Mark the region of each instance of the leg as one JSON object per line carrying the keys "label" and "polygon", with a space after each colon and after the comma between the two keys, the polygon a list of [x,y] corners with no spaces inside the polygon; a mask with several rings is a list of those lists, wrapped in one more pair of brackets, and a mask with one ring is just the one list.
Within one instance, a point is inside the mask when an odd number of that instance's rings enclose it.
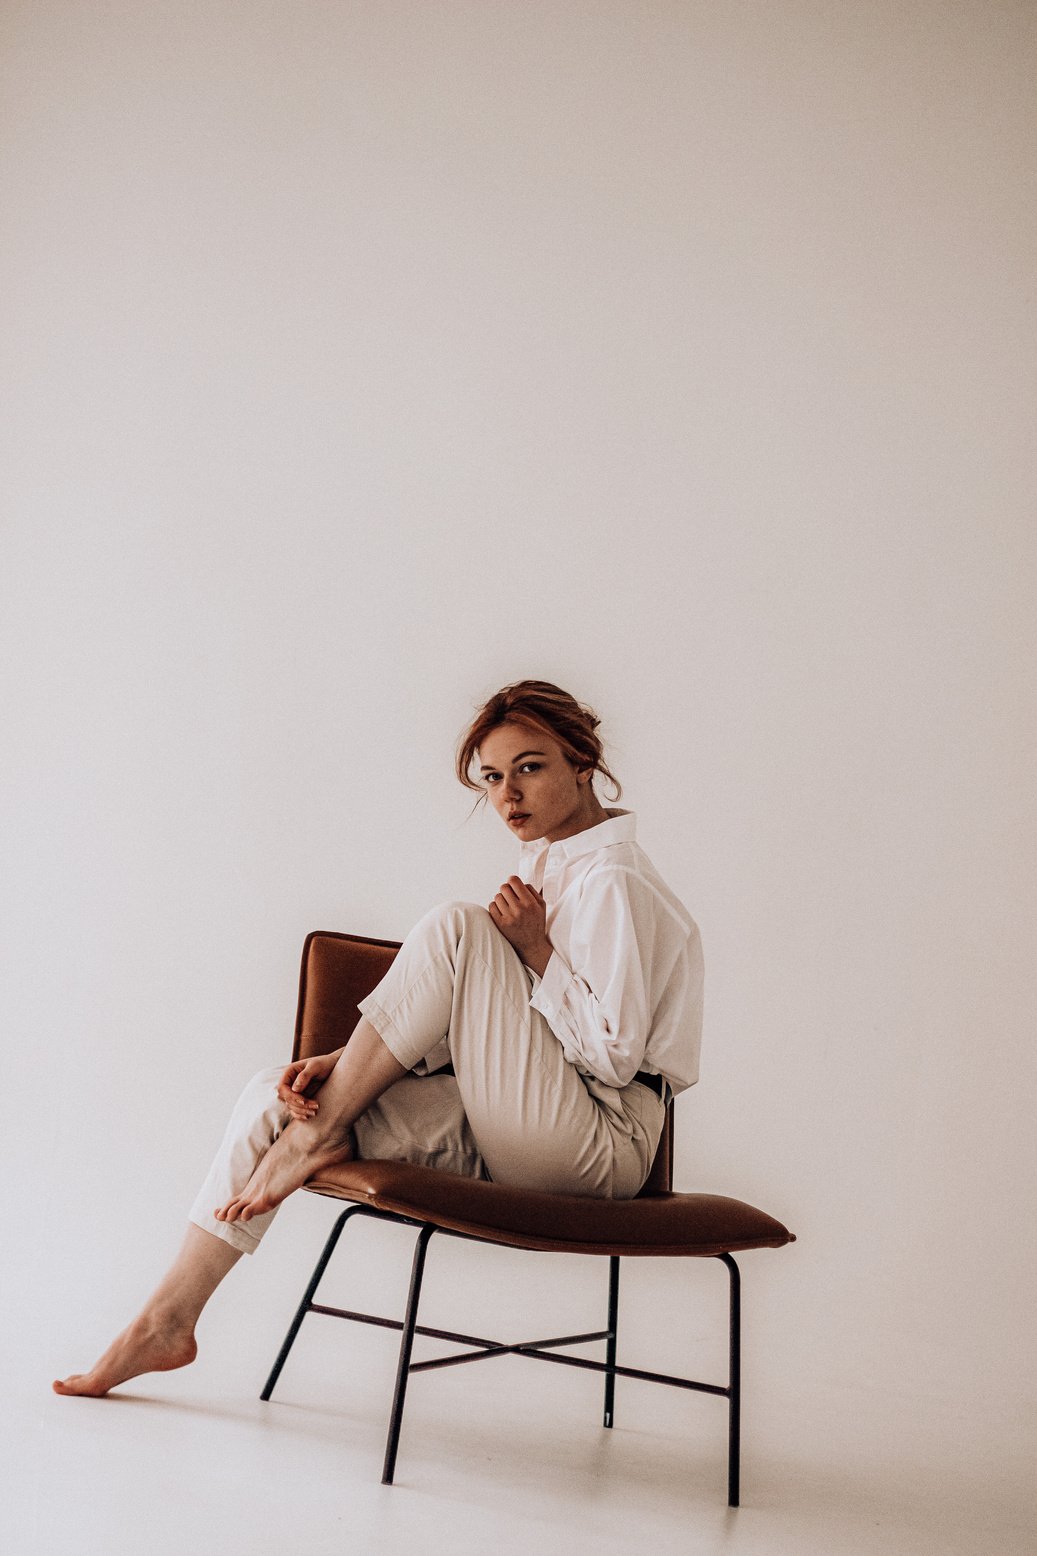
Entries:
{"label": "leg", "polygon": [[730,1279],[729,1377],[729,1443],[728,1466],[728,1502],[731,1507],[739,1506],[740,1490],[740,1403],[741,1381],[740,1348],[740,1272],[734,1259],[727,1252],[718,1256],[727,1267]]}
{"label": "leg", "polygon": [[60,1394],[100,1397],[116,1385],[144,1372],[176,1369],[193,1362],[197,1349],[194,1332],[198,1317],[217,1286],[241,1256],[241,1252],[223,1240],[189,1223],[184,1241],[174,1263],[140,1314],[107,1350],[91,1372],[54,1381],[53,1389]]}
{"label": "leg", "polygon": [[196,1355],[195,1324],[211,1294],[244,1252],[253,1253],[272,1214],[246,1228],[223,1227],[211,1217],[211,1206],[221,1192],[243,1184],[282,1128],[285,1114],[274,1091],[282,1066],[260,1072],[242,1091],[228,1123],[224,1138],[191,1211],[187,1231],[177,1258],[140,1314],[118,1338],[90,1372],[53,1383],[56,1393],[99,1396],[123,1381],[144,1372],[173,1369],[190,1363]]}
{"label": "leg", "polygon": [[284,1065],[260,1070],[243,1089],[230,1116],[223,1139],[188,1214],[193,1223],[244,1253],[254,1253],[274,1217],[274,1209],[253,1218],[248,1226],[226,1224],[214,1214],[216,1208],[227,1203],[243,1191],[256,1169],[286,1127],[289,1116],[275,1093]]}
{"label": "leg", "polygon": [[[292,1121],[258,1163],[245,1185],[214,1209],[216,1222],[228,1230],[245,1230],[254,1219],[269,1212],[323,1167],[350,1158],[352,1126],[390,1089],[445,1042],[455,1004],[455,985],[462,981],[455,908],[460,908],[461,928],[471,905],[448,904],[430,911],[408,935],[392,967],[372,995],[360,1003],[362,1015],[332,1073],[321,1088],[319,1112],[311,1121]],[[519,962],[484,910],[478,910],[514,965],[509,970],[529,992]],[[458,1139],[455,1161],[470,1161],[481,1168],[477,1152],[465,1150],[466,1141]],[[381,999],[388,1000],[406,1027],[406,1034],[384,1016]],[[385,1138],[383,1119],[368,1133]],[[383,1029],[387,1025],[393,1034],[387,1043]]]}
{"label": "leg", "polygon": [[433,1225],[425,1224],[419,1233],[414,1254],[407,1309],[402,1331],[398,1367],[382,1474],[382,1484],[392,1484],[393,1480],[412,1352],[424,1265],[428,1242],[437,1229]]}
{"label": "leg", "polygon": [[535,1190],[626,1197],[637,1192],[648,1172],[664,1116],[663,1104],[652,1092],[635,1084],[621,1091],[584,1078],[566,1061],[562,1046],[541,1014],[530,1006],[530,975],[483,907],[457,901],[433,909],[410,934],[381,984],[359,1007],[399,1060],[409,1068],[434,1054],[445,1037],[465,1113],[489,1175],[496,1181]]}
{"label": "leg", "polygon": [[402,1161],[469,1178],[486,1179],[489,1175],[472,1132],[454,1073],[433,1073],[424,1075],[409,1073],[387,1089],[377,1101],[360,1114],[353,1127],[357,1158],[365,1160]]}
{"label": "leg", "polygon": [[270,1210],[323,1167],[350,1157],[349,1129],[391,1086],[446,1047],[471,1129],[488,1171],[496,1181],[550,1191],[624,1197],[636,1194],[649,1170],[665,1111],[658,1097],[636,1084],[621,1091],[581,1077],[565,1059],[562,1047],[543,1017],[529,1005],[530,982],[518,957],[482,907],[457,901],[434,908],[410,932],[383,981],[360,1005],[362,1018],[322,1091],[316,1119],[289,1124],[243,1188],[215,1212],[219,1223],[241,1226]]}
{"label": "leg", "polygon": [[256,1165],[246,1183],[214,1212],[216,1221],[230,1229],[233,1224],[250,1223],[257,1217],[271,1212],[291,1193],[322,1168],[351,1156],[350,1129],[361,1113],[407,1072],[385,1045],[376,1029],[362,1018],[320,1092],[319,1112],[311,1121],[292,1120]]}
{"label": "leg", "polygon": [[[609,1333],[606,1351],[606,1365],[611,1368],[615,1368],[617,1349],[618,1312],[620,1261],[618,1256],[610,1256],[609,1269],[608,1317],[607,1326]],[[607,1428],[612,1428],[614,1419],[614,1405],[615,1373],[611,1371],[606,1373],[603,1425]]]}
{"label": "leg", "polygon": [[277,1358],[259,1397],[265,1402],[270,1399],[303,1322],[308,1313],[318,1287],[348,1219],[356,1213],[359,1207],[352,1206],[341,1213],[334,1225],[295,1314]]}

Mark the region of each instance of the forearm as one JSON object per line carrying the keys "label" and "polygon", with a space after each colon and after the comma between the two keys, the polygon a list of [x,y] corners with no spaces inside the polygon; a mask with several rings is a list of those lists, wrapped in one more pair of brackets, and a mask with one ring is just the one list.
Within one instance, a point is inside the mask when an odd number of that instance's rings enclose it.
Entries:
{"label": "forearm", "polygon": [[649,1023],[638,1002],[610,1001],[606,1006],[594,994],[587,980],[572,971],[560,954],[553,958],[530,1000],[531,1006],[542,1014],[561,1043],[568,1059],[584,1068],[608,1085],[623,1087],[633,1079],[643,1060]]}

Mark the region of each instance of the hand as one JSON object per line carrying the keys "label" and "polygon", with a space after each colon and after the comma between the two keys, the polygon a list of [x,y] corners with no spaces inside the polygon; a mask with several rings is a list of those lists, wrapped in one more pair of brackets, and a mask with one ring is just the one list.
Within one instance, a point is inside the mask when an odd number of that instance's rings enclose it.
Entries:
{"label": "hand", "polygon": [[330,1074],[343,1050],[341,1048],[331,1053],[317,1056],[304,1061],[295,1061],[287,1066],[277,1086],[277,1095],[293,1118],[302,1121],[314,1117],[319,1106],[314,1098],[306,1095],[308,1089],[318,1090]]}
{"label": "hand", "polygon": [[553,950],[546,931],[546,902],[539,891],[513,874],[502,886],[489,905],[489,911],[495,925],[513,947],[525,963],[542,977]]}

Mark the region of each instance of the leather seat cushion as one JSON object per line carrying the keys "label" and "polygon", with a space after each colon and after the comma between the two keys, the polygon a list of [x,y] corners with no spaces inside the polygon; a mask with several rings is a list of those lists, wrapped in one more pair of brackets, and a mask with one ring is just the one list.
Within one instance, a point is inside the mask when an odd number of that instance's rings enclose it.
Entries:
{"label": "leather seat cushion", "polygon": [[491,1242],[529,1249],[635,1256],[709,1256],[759,1247],[779,1247],[796,1239],[781,1222],[745,1202],[724,1196],[696,1193],[643,1194],[632,1200],[614,1200],[527,1191],[399,1161],[352,1161],[327,1168],[310,1180],[305,1187],[323,1195],[360,1203]]}

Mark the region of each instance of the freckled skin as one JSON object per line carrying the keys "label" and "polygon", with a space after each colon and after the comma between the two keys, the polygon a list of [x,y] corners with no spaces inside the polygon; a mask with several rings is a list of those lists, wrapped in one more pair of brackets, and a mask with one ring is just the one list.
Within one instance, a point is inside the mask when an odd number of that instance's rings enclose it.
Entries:
{"label": "freckled skin", "polygon": [[[571,836],[607,819],[606,813],[594,794],[591,783],[592,769],[575,770],[557,740],[521,725],[505,723],[486,736],[476,756],[490,801],[506,823],[511,812],[528,812],[531,819],[520,828],[510,827],[524,842],[542,837],[552,842]],[[538,753],[522,761],[515,760],[526,751]]]}
{"label": "freckled skin", "polygon": [[[591,785],[592,769],[576,770],[556,740],[518,724],[506,723],[487,734],[477,754],[482,780],[492,805],[510,830],[524,841],[545,837],[550,843],[565,838],[607,819]],[[541,894],[514,874],[503,884],[488,908],[494,923],[527,965],[542,977],[553,952],[546,931],[546,906]],[[510,819],[515,816],[527,817],[518,822]]]}

